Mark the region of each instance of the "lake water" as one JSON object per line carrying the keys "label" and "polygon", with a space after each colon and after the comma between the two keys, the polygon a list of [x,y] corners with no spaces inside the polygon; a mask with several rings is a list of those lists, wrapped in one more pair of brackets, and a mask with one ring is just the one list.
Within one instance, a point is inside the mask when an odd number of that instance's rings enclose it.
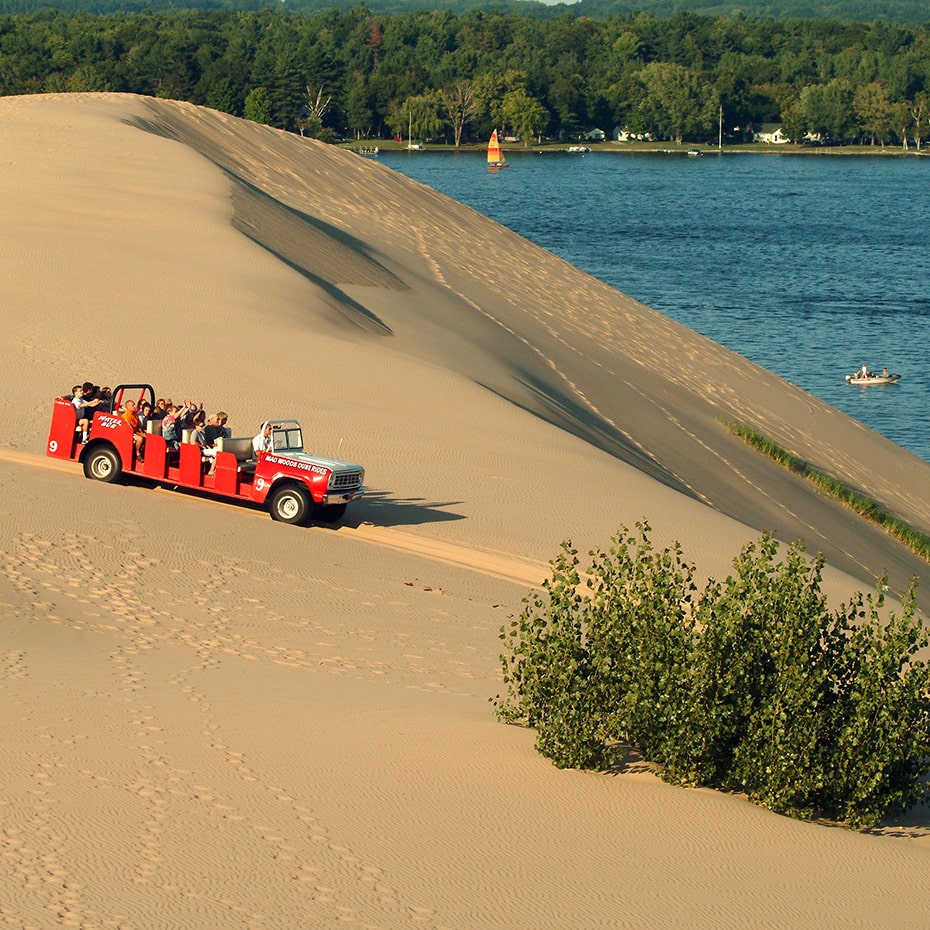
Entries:
{"label": "lake water", "polygon": [[[929,158],[707,154],[697,159],[680,154],[526,154],[509,151],[510,168],[489,173],[481,153],[381,152],[380,162],[470,206],[616,288],[773,371],[930,461],[930,374],[922,359],[930,331]],[[902,381],[892,386],[863,388],[846,384],[843,378],[863,364],[902,373]]]}

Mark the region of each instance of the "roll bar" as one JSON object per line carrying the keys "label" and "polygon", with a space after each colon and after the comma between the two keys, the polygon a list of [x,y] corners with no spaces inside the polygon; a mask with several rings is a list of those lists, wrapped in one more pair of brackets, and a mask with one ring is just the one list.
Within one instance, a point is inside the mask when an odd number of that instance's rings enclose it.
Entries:
{"label": "roll bar", "polygon": [[137,397],[133,398],[131,395],[128,399],[135,399],[137,406],[141,404],[146,398],[153,409],[155,405],[155,395],[154,388],[148,384],[121,384],[114,388],[111,394],[111,398],[108,412],[112,413],[120,408],[123,402],[123,397],[126,392],[138,392]]}

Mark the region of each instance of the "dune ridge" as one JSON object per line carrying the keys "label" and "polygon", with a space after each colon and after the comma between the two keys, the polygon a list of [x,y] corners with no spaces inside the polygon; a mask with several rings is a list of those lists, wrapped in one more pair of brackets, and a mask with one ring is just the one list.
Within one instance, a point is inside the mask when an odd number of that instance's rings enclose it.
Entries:
{"label": "dune ridge", "polygon": [[[164,114],[172,133],[239,180],[248,172],[264,195],[261,208],[238,188],[236,225],[265,231],[249,234],[330,291],[357,323],[390,332],[403,351],[455,370],[667,484],[751,525],[764,525],[785,538],[804,538],[812,550],[823,551],[833,564],[873,580],[887,567],[898,586],[923,566],[903,555],[881,565],[874,555],[875,538],[861,539],[860,522],[800,487],[785,487],[786,500],[773,493],[777,468],[720,430],[718,423],[736,417],[759,428],[806,459],[874,497],[914,526],[930,532],[930,506],[925,497],[901,492],[930,478],[930,465],[896,447],[784,381],[609,288],[486,219],[367,160],[284,134],[274,151],[303,153],[308,170],[274,172],[260,161],[266,154],[265,134],[256,135],[254,151],[224,145],[230,119],[182,105]],[[268,234],[287,221],[291,254],[269,245]],[[415,190],[425,209],[413,218],[406,202]],[[401,301],[389,294],[395,287],[409,290]],[[834,535],[819,530],[825,521],[837,525]]]}
{"label": "dune ridge", "polygon": [[[723,576],[738,548],[765,527],[827,553],[831,599],[868,586],[886,568],[895,589],[926,568],[891,540],[730,437],[718,420],[740,418],[926,531],[928,465],[783,381],[616,292],[468,209],[358,156],[184,103],[108,94],[0,98],[0,269],[6,297],[3,367],[7,397],[0,448],[0,762],[0,927],[436,928],[924,927],[930,833],[925,809],[909,811],[868,836],[779,818],[736,797],[668,787],[638,765],[610,775],[558,771],[532,751],[533,733],[495,723],[487,700],[500,689],[499,634],[567,537],[581,550],[606,544],[619,525],[648,519],[660,546],[678,538],[703,575]],[[261,513],[159,488],[100,485],[43,456],[52,396],[85,379],[138,381],[230,411],[234,435],[251,435],[266,416],[297,416],[316,449],[365,464],[369,491],[338,529],[280,527]]]}

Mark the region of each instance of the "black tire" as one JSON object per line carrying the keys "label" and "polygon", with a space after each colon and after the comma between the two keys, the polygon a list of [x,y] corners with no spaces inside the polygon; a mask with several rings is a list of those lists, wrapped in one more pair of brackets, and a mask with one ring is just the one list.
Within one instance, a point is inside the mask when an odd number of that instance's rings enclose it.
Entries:
{"label": "black tire", "polygon": [[312,513],[313,501],[308,491],[301,487],[294,485],[287,485],[273,491],[269,501],[269,508],[271,516],[274,520],[294,525],[303,525],[308,522]]}
{"label": "black tire", "polygon": [[83,463],[85,477],[107,483],[113,483],[119,480],[122,473],[122,465],[120,457],[116,450],[109,446],[102,446],[89,451]]}
{"label": "black tire", "polygon": [[320,521],[328,523],[335,523],[341,520],[345,515],[347,508],[347,503],[340,504],[324,505],[317,508],[316,516]]}

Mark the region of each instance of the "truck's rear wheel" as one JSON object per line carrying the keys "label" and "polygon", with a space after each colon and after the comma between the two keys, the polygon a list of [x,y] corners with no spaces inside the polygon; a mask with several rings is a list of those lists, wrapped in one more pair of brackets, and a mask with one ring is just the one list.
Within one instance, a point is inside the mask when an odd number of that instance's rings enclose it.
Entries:
{"label": "truck's rear wheel", "polygon": [[309,521],[312,510],[313,501],[308,492],[303,488],[291,484],[278,489],[272,492],[269,507],[272,518],[277,521],[295,525],[302,525]]}
{"label": "truck's rear wheel", "polygon": [[83,464],[85,477],[108,483],[114,483],[120,478],[122,471],[122,466],[120,457],[116,450],[110,447],[105,446],[91,450],[87,455]]}

